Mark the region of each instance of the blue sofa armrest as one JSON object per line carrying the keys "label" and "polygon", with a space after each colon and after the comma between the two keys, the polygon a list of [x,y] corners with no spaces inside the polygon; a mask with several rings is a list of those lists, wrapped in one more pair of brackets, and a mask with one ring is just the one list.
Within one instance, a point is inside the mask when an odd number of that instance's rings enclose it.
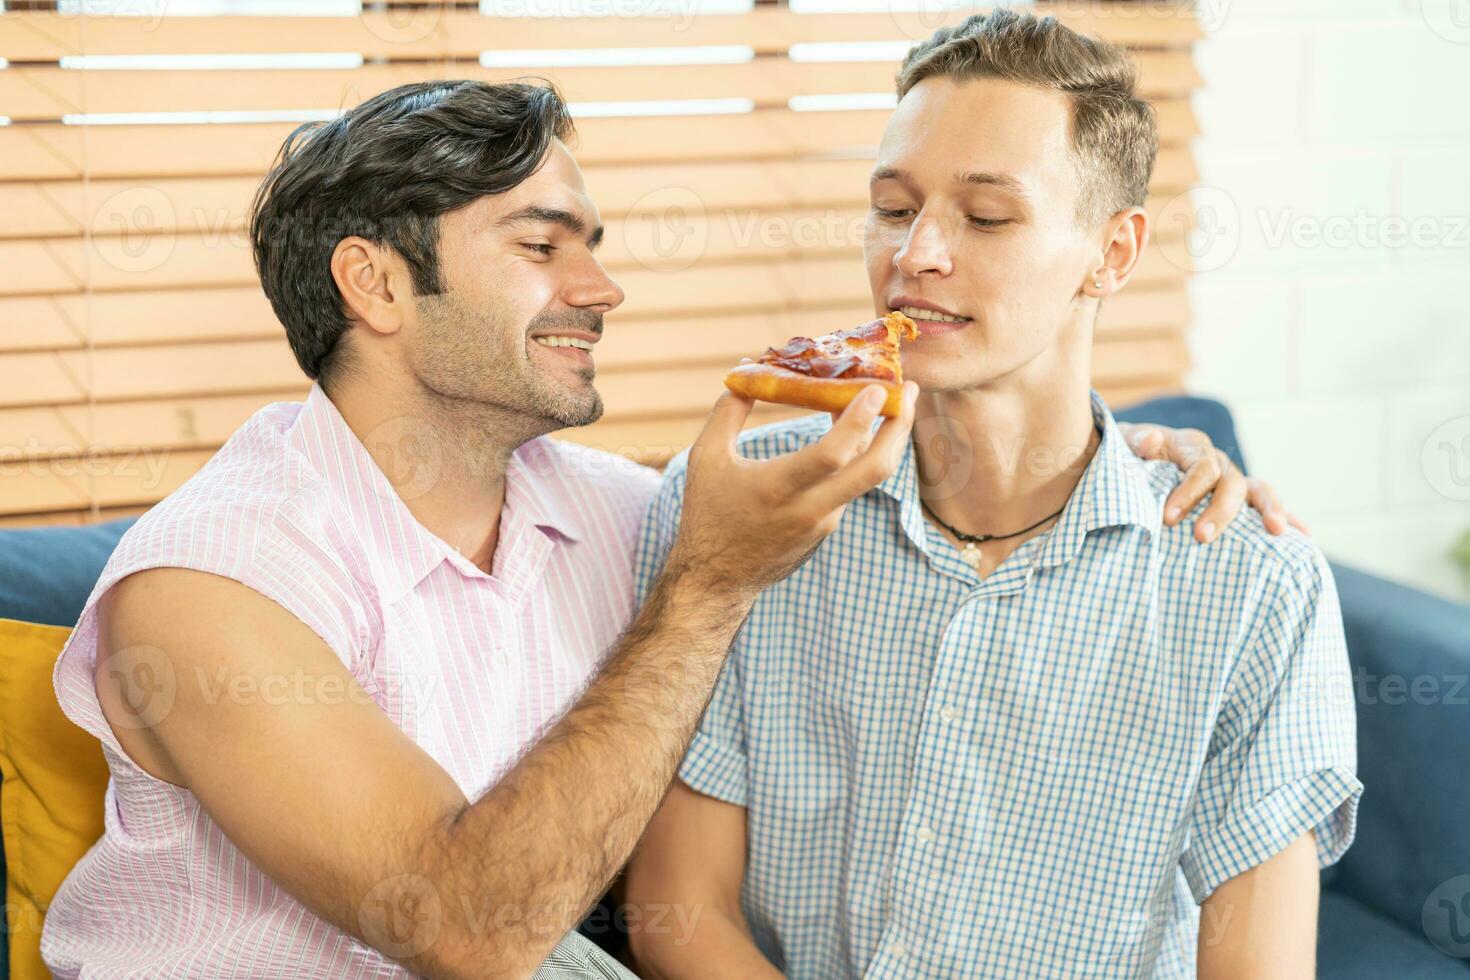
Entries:
{"label": "blue sofa armrest", "polygon": [[[137,519],[130,518],[86,527],[62,526],[0,531],[0,618],[68,627],[74,626],[107,560],[125,530]],[[8,930],[0,920],[0,980],[9,977]],[[0,881],[5,875],[4,851],[0,849]]]}
{"label": "blue sofa armrest", "polygon": [[1325,980],[1466,980],[1468,966],[1465,960],[1451,957],[1427,943],[1421,929],[1410,930],[1364,907],[1357,901],[1335,890],[1322,894],[1317,958],[1318,978]]}
{"label": "blue sofa armrest", "polygon": [[[1470,953],[1470,814],[1470,608],[1334,562],[1353,671],[1358,727],[1359,776],[1365,784],[1355,842],[1341,861],[1330,886],[1446,949]],[[1433,895],[1442,884],[1465,875],[1453,895]],[[1442,908],[1436,899],[1447,897],[1452,906]]]}
{"label": "blue sofa armrest", "polygon": [[[1369,934],[1353,923],[1353,915],[1377,916],[1422,942],[1427,937],[1443,950],[1470,956],[1470,725],[1470,608],[1333,562],[1353,676],[1358,730],[1358,773],[1365,786],[1354,845],[1322,878],[1333,900],[1324,900],[1321,920],[1323,941],[1337,943],[1347,936]],[[1216,400],[1168,396],[1114,411],[1119,420],[1199,428],[1245,472],[1246,468],[1229,410]],[[1337,968],[1350,960],[1360,967],[1379,961],[1340,949],[1344,957],[1323,959],[1324,977],[1368,975]],[[1460,972],[1470,971],[1470,959],[1439,956],[1424,942],[1430,961]]]}

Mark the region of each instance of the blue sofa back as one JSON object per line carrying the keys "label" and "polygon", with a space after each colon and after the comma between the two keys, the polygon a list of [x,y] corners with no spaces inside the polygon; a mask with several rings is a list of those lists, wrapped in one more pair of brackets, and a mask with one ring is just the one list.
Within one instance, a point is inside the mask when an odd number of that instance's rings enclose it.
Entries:
{"label": "blue sofa back", "polygon": [[1442,949],[1466,949],[1470,941],[1470,877],[1449,895],[1439,888],[1454,877],[1470,875],[1470,606],[1441,599],[1340,564],[1332,565],[1341,600],[1353,673],[1358,724],[1359,773],[1365,785],[1356,840],[1337,868],[1331,886],[1417,933],[1425,933]]}
{"label": "blue sofa back", "polygon": [[1115,418],[1122,422],[1152,423],[1178,428],[1194,428],[1205,432],[1216,446],[1226,452],[1241,471],[1246,473],[1246,465],[1229,409],[1217,400],[1194,396],[1173,396],[1159,398],[1115,411]]}
{"label": "blue sofa back", "polygon": [[74,625],[109,556],[124,532],[135,522],[136,517],[82,527],[54,526],[0,532],[0,617],[44,624],[70,627]]}

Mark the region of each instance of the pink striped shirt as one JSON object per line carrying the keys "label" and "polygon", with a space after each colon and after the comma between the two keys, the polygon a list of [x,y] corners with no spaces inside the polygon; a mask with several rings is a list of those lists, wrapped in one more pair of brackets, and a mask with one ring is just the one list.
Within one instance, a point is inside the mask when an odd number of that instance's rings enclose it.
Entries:
{"label": "pink striped shirt", "polygon": [[67,877],[45,919],[42,956],[57,977],[135,978],[196,977],[409,977],[409,971],[308,911],[238,852],[190,792],[148,775],[126,755],[99,709],[93,678],[97,638],[96,601],[110,586],[131,573],[158,566],[186,567],[235,579],[282,605],[321,636],[383,712],[453,777],[468,799],[478,799],[572,701],[632,615],[634,536],[657,483],[656,474],[611,455],[544,438],[522,445],[510,463],[493,571],[487,575],[418,523],[323,391],[314,386],[305,403],[276,403],[256,412],[195,477],[146,514],[123,538],[107,565],[55,669],[55,689],[65,714],[101,740],[111,772],[105,803],[105,834]]}

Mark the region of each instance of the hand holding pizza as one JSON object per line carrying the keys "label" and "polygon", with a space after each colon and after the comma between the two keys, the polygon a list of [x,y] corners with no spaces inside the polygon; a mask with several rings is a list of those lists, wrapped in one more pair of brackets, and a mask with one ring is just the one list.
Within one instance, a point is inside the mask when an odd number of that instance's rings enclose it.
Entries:
{"label": "hand holding pizza", "polygon": [[830,430],[820,439],[795,452],[770,460],[749,460],[737,454],[736,441],[753,404],[750,399],[726,392],[717,402],[701,434],[690,450],[687,482],[679,533],[669,557],[668,567],[693,574],[709,588],[751,600],[764,588],[792,573],[836,527],[848,503],[893,474],[909,438],[918,388],[911,383],[900,387],[898,414],[885,420],[875,434],[872,426],[887,403],[889,392],[881,385],[869,385],[850,400]]}

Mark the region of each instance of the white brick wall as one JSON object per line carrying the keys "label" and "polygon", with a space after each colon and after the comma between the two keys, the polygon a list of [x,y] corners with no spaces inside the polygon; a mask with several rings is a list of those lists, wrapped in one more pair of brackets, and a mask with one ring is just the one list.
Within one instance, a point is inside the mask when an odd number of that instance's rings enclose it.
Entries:
{"label": "white brick wall", "polygon": [[1190,242],[1195,262],[1192,391],[1218,397],[1233,407],[1251,470],[1273,482],[1331,557],[1455,598],[1470,598],[1470,576],[1462,576],[1447,553],[1456,537],[1470,529],[1470,0],[1199,0],[1207,37],[1196,49],[1205,84],[1194,104],[1205,136],[1196,145],[1203,186],[1195,198],[1202,229]]}

